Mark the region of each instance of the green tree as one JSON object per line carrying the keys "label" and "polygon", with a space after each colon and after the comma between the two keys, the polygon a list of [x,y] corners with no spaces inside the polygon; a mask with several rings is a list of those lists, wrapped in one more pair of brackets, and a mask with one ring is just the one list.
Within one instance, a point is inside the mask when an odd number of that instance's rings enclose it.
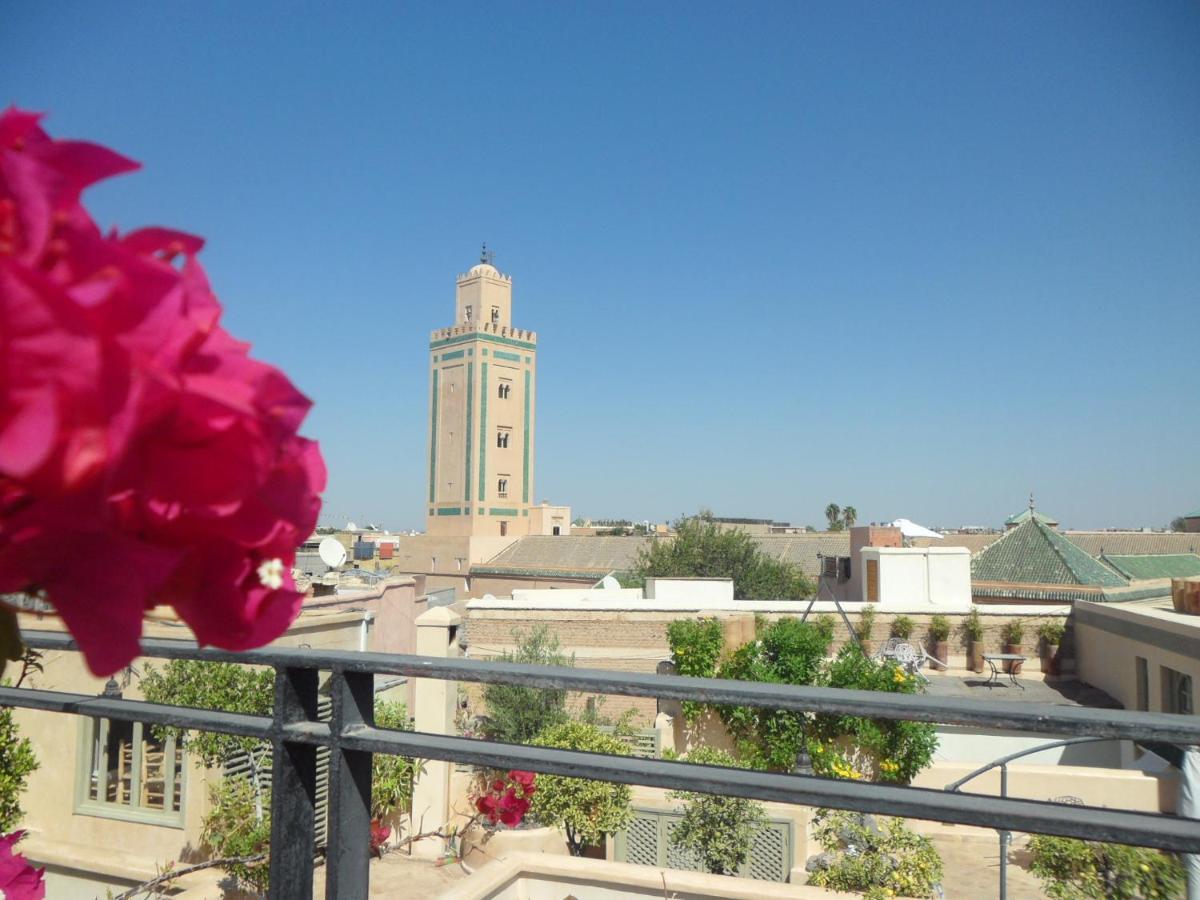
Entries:
{"label": "green tree", "polygon": [[682,578],[691,577],[732,578],[735,597],[739,599],[764,600],[800,599],[811,594],[812,585],[798,567],[771,558],[762,552],[751,536],[740,530],[722,530],[708,517],[702,514],[677,520],[674,524],[675,535],[670,538],[654,540],[641,550],[634,565],[634,577],[643,580],[648,577]]}
{"label": "green tree", "polygon": [[1186,522],[1185,518],[1181,516],[1177,516],[1170,521],[1169,530],[1173,532],[1182,532],[1186,531]]}
{"label": "green tree", "polygon": [[[747,860],[756,834],[767,823],[762,803],[743,798],[683,791],[668,792],[668,799],[684,801],[682,819],[670,830],[669,841],[673,846],[696,853],[705,869],[712,874],[735,875]],[[709,765],[746,768],[745,764],[723,751],[702,746],[687,755],[687,762]]]}
{"label": "green tree", "polygon": [[841,509],[839,505],[834,503],[829,503],[825,510],[828,526],[827,531],[839,531],[843,530],[841,515]]}
{"label": "green tree", "polygon": [[[481,729],[484,736],[490,740],[524,745],[549,727],[566,721],[566,691],[495,683],[486,686],[482,695],[489,714]],[[562,654],[557,636],[545,625],[538,625],[524,634],[514,629],[513,636],[517,644],[516,652],[505,652],[499,659],[503,662],[553,666],[574,666],[574,656]]]}
{"label": "green tree", "polygon": [[29,775],[38,769],[39,765],[30,740],[21,736],[10,707],[2,707],[0,711],[0,833],[7,833],[20,823],[23,813],[20,803]]}
{"label": "green tree", "polygon": [[856,509],[852,506],[846,506],[842,512],[842,519],[845,529],[850,529],[855,525],[857,518],[857,514]]}
{"label": "green tree", "polygon": [[1048,896],[1061,900],[1080,898],[1113,898],[1117,900],[1138,900],[1151,897],[1182,897],[1186,892],[1186,877],[1184,868],[1178,857],[1152,849],[1044,835],[1030,837],[1031,871],[1039,877]]}
{"label": "green tree", "polygon": [[[538,774],[531,810],[533,816],[544,826],[561,827],[566,835],[568,847],[572,855],[581,856],[586,846],[597,844],[606,835],[612,834],[626,827],[632,818],[632,792],[628,785],[554,775]],[[590,725],[569,721],[550,727],[531,742],[535,746],[575,750],[616,755],[630,755],[626,744]]]}
{"label": "green tree", "polygon": [[[238,664],[185,660],[171,660],[160,671],[151,664],[146,665],[140,684],[144,696],[149,702],[256,715],[270,715],[273,707],[274,693],[274,675],[270,669],[257,669]],[[171,727],[162,727],[155,730],[185,740],[188,751],[198,755],[207,767],[218,767],[237,752],[256,753],[269,745],[257,738],[197,731]]]}
{"label": "green tree", "polygon": [[813,819],[815,840],[824,851],[824,866],[810,876],[807,883],[833,890],[864,893],[866,900],[879,900],[894,896],[927,898],[935,896],[943,875],[943,863],[931,841],[907,828],[903,819],[868,816],[847,811],[819,809]]}

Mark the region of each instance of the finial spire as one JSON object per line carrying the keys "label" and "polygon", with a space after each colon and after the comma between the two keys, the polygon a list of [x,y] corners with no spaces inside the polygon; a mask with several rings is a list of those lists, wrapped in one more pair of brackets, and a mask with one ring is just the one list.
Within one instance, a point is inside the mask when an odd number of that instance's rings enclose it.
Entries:
{"label": "finial spire", "polygon": [[1035,508],[1034,497],[1033,493],[1031,490],[1029,500],[1029,509],[1032,517]]}
{"label": "finial spire", "polygon": [[488,254],[486,242],[483,242],[482,245],[480,257],[480,264],[486,264],[490,261],[488,260],[489,254]]}

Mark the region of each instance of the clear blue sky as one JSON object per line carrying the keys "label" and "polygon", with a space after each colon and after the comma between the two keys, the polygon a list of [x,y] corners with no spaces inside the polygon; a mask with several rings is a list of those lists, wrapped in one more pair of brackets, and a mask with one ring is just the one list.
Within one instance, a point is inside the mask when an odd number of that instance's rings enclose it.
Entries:
{"label": "clear blue sky", "polygon": [[861,521],[904,516],[931,524],[997,524],[1036,490],[1040,506],[1072,527],[1161,525],[1200,501],[1200,4],[1186,3],[952,3],[411,5],[254,3],[10,4],[0,34],[2,99],[46,111],[54,134],[95,138],[145,163],[145,170],[91,192],[98,218],[124,228],[160,222],[206,236],[206,262],[234,332],[287,371],[317,403],[306,431],[321,441],[332,473],[325,516],[420,527],[425,476],[428,331],[451,323],[454,276],[472,264],[484,239],[514,281],[515,324],[539,332],[538,498],[571,503],[580,515],[661,519],[697,509],[818,524],[827,501],[856,505]]}

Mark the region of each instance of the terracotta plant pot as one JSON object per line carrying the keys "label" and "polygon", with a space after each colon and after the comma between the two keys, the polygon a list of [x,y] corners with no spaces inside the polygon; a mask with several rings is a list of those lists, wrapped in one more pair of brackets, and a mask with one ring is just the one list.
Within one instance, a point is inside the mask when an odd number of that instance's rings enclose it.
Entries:
{"label": "terracotta plant pot", "polygon": [[[1004,666],[1004,671],[1014,675],[1019,674],[1023,665],[1022,661],[1005,661]],[[1022,648],[1020,644],[1004,644],[1004,653],[1009,654],[1021,654]]]}
{"label": "terracotta plant pot", "polygon": [[1043,674],[1057,675],[1059,670],[1059,645],[1053,644],[1045,644],[1041,659],[1041,670]]}
{"label": "terracotta plant pot", "polygon": [[940,641],[931,641],[932,650],[931,655],[945,666],[948,661],[948,651],[949,645],[947,640]]}
{"label": "terracotta plant pot", "polygon": [[984,641],[970,641],[968,651],[968,661],[969,669],[976,673],[982,673],[984,668],[984,662],[983,657],[985,646]]}

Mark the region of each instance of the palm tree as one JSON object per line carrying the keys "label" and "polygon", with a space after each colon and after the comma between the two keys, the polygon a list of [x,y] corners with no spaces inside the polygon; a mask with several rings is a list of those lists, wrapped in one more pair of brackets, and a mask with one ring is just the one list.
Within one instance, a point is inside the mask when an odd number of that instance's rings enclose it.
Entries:
{"label": "palm tree", "polygon": [[828,522],[828,531],[834,531],[841,530],[841,509],[836,503],[831,503],[826,507],[825,512]]}
{"label": "palm tree", "polygon": [[857,515],[856,509],[852,506],[846,506],[842,512],[842,519],[846,529],[848,529],[854,526],[856,521]]}

